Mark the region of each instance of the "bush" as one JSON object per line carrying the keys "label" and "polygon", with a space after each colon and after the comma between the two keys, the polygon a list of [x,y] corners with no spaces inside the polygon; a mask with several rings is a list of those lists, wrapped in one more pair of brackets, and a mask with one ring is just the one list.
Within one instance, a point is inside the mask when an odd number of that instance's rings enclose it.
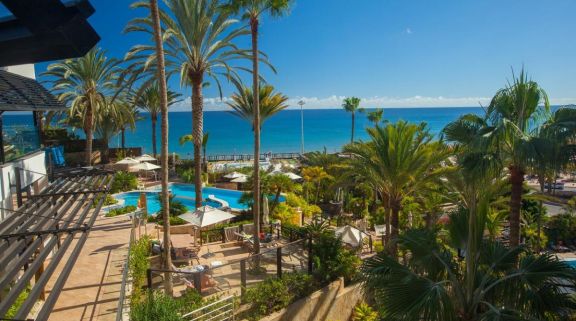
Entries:
{"label": "bush", "polygon": [[576,237],[576,216],[568,213],[564,213],[551,217],[546,224],[546,228],[543,229],[546,233],[549,240],[555,243],[558,243],[558,241],[568,242],[572,242]]}
{"label": "bush", "polygon": [[250,320],[258,320],[265,316],[282,309],[298,299],[310,294],[315,289],[311,276],[303,273],[298,273],[285,273],[282,278],[269,277],[255,286],[247,289],[246,294],[246,302],[250,302],[250,307],[245,313],[244,317]]}
{"label": "bush", "polygon": [[335,236],[333,232],[329,231],[321,234],[314,239],[313,244],[312,251],[314,266],[314,275],[317,281],[324,283],[328,283],[340,277],[344,277],[345,283],[351,282],[355,277],[361,265],[361,260],[352,252],[343,247],[341,239]]}
{"label": "bush", "polygon": [[137,207],[133,205],[130,205],[119,208],[113,209],[112,209],[106,213],[105,217],[112,217],[129,213],[133,212],[137,210]]}
{"label": "bush", "polygon": [[[179,217],[173,216],[171,216],[170,219],[170,224],[171,226],[182,225],[189,223],[188,222]],[[150,222],[154,222],[161,226],[164,224],[163,218],[161,217],[156,216],[154,217],[149,217],[148,220]]]}
{"label": "bush", "polygon": [[119,171],[114,176],[114,180],[111,187],[110,192],[114,194],[114,193],[123,192],[134,190],[138,188],[138,183],[136,175],[127,172]]}
{"label": "bush", "polygon": [[28,297],[30,292],[30,288],[28,287],[23,291],[21,292],[12,305],[8,310],[5,316],[3,317],[7,319],[5,320],[9,320],[13,318],[21,307],[22,305]]}
{"label": "bush", "polygon": [[[204,301],[202,297],[196,290],[187,290],[182,296],[175,298],[168,296],[161,291],[149,291],[146,295],[146,299],[141,301],[131,308],[131,313],[130,320],[135,321],[147,321],[166,320],[171,321],[182,320],[181,315],[190,312],[217,300],[221,297],[215,296]],[[216,311],[223,305],[217,304],[206,311]]]}
{"label": "bush", "polygon": [[[113,205],[118,203],[118,200],[116,199],[110,195],[106,195],[106,197],[102,205],[102,206],[106,206]],[[96,198],[95,198],[92,204],[92,207],[95,208],[100,201],[101,197],[100,196]]]}
{"label": "bush", "polygon": [[366,303],[364,302],[360,302],[355,307],[353,312],[352,321],[374,321],[378,320],[378,313],[370,306]]}
{"label": "bush", "polygon": [[131,245],[131,249],[129,263],[129,273],[133,281],[133,287],[131,299],[131,304],[134,305],[139,303],[143,298],[143,287],[145,286],[147,277],[146,274],[149,267],[149,262],[148,258],[151,250],[151,241],[149,236],[145,235]]}

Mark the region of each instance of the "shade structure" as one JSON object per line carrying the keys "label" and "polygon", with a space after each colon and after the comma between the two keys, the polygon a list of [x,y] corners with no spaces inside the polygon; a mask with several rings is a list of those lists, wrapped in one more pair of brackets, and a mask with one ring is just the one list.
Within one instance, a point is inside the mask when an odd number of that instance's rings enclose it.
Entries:
{"label": "shade structure", "polygon": [[193,212],[188,212],[179,216],[179,217],[188,222],[196,226],[201,228],[213,225],[219,223],[227,221],[235,217],[234,215],[207,205],[198,208]]}
{"label": "shade structure", "polygon": [[341,238],[343,242],[352,246],[352,247],[356,247],[361,246],[364,238],[368,235],[356,228],[349,225],[347,225],[336,229],[335,234]]}
{"label": "shade structure", "polygon": [[246,176],[242,176],[231,180],[230,182],[237,183],[246,183],[248,181],[248,177]]}
{"label": "shade structure", "polygon": [[246,176],[248,175],[237,172],[233,172],[223,176],[224,178],[233,179],[239,178],[242,177],[248,177]]}
{"label": "shade structure", "polygon": [[143,154],[143,155],[137,157],[134,159],[140,162],[146,162],[155,161],[157,160],[153,157],[147,154]]}
{"label": "shade structure", "polygon": [[297,174],[290,172],[274,171],[269,175],[284,175],[288,177],[292,180],[299,180],[303,178]]}
{"label": "shade structure", "polygon": [[127,157],[115,163],[116,164],[123,164],[132,165],[137,164],[140,162],[136,160],[133,158]]}
{"label": "shade structure", "polygon": [[160,166],[146,162],[143,162],[133,166],[132,168],[136,169],[141,170],[149,171],[159,169],[162,167]]}

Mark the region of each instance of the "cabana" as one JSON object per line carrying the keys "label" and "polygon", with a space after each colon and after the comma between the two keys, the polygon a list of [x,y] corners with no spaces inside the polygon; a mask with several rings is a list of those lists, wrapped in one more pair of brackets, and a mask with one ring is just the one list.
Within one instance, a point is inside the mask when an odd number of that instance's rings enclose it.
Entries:
{"label": "cabana", "polygon": [[335,234],[341,238],[343,243],[345,243],[355,248],[363,246],[363,240],[369,236],[367,234],[352,226],[347,225],[336,229]]}

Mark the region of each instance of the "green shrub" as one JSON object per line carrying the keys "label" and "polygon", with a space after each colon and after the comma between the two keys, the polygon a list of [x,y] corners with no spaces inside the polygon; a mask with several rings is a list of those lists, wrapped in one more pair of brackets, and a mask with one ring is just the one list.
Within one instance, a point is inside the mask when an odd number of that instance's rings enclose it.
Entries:
{"label": "green shrub", "polygon": [[[113,205],[119,203],[117,202],[119,201],[110,195],[106,195],[106,197],[102,205],[102,206],[106,206]],[[95,198],[92,204],[93,209],[94,208],[97,206],[101,199],[101,196],[99,196]]]}
{"label": "green shrub", "polygon": [[129,213],[133,212],[137,210],[137,207],[133,205],[130,205],[119,208],[113,209],[112,209],[106,213],[105,217],[112,217]]}
{"label": "green shrub", "polygon": [[282,309],[298,299],[310,294],[315,288],[313,284],[311,276],[303,273],[285,273],[281,279],[270,277],[259,283],[257,285],[246,290],[246,302],[250,302],[250,307],[243,316],[250,320],[258,320],[265,316]]}
{"label": "green shrub", "polygon": [[314,268],[313,274],[317,281],[323,283],[327,283],[333,281],[339,277],[343,277],[346,283],[351,282],[355,277],[361,265],[361,261],[352,251],[348,250],[343,247],[341,239],[335,236],[333,232],[326,232],[314,238],[312,249]]}
{"label": "green shrub", "polygon": [[131,304],[134,305],[139,303],[143,298],[144,292],[143,287],[145,286],[147,279],[147,269],[150,267],[148,258],[151,251],[151,241],[149,236],[145,235],[131,245],[131,249],[129,263],[129,273],[133,281],[133,287],[131,299]]}
{"label": "green shrub", "polygon": [[133,305],[130,311],[130,321],[153,321],[157,320],[170,321],[181,321],[182,319],[178,309],[180,305],[178,301],[160,291],[153,292],[148,292],[145,297],[135,303],[132,298]]}
{"label": "green shrub", "polygon": [[[171,226],[182,225],[189,223],[188,222],[179,217],[170,216],[170,224]],[[157,224],[162,226],[163,224],[164,223],[162,218],[158,218],[158,216],[154,217],[149,217],[148,221],[151,222],[156,222]]]}
{"label": "green shrub", "polygon": [[24,302],[28,297],[30,290],[29,286],[23,291],[21,292],[12,305],[8,310],[5,315],[4,317],[7,321],[13,318],[21,307]]}
{"label": "green shrub", "polygon": [[360,302],[355,307],[353,312],[352,321],[374,321],[378,320],[378,313],[370,306],[364,302]]}
{"label": "green shrub", "polygon": [[114,174],[114,180],[111,186],[110,192],[114,194],[114,193],[123,192],[134,190],[138,188],[138,183],[136,175],[131,173],[121,171]]}

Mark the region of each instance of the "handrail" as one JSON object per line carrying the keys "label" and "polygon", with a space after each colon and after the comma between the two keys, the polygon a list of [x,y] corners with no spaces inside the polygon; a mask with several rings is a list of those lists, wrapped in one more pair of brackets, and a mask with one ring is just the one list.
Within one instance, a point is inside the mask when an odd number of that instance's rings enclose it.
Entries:
{"label": "handrail", "polygon": [[128,279],[129,264],[131,255],[132,245],[135,240],[136,228],[135,229],[136,220],[138,220],[138,224],[140,224],[139,220],[139,216],[135,215],[133,217],[133,222],[131,230],[128,252],[122,275],[122,279],[120,291],[120,295],[116,317],[116,321],[123,321],[124,306],[124,302],[126,298],[126,286]]}

